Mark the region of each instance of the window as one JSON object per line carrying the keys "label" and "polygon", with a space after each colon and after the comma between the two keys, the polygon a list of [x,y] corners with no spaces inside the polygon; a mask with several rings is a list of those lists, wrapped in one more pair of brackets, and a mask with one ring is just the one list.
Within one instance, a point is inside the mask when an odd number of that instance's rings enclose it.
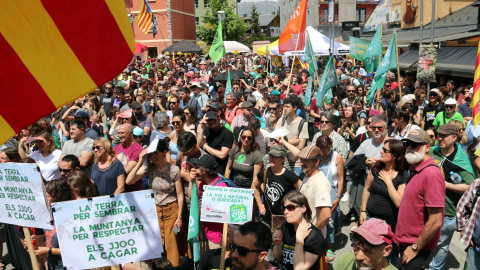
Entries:
{"label": "window", "polygon": [[199,17],[195,17],[195,23],[198,27],[199,23]]}
{"label": "window", "polygon": [[323,18],[324,22],[328,22],[328,7],[327,7],[325,8],[324,9],[324,17]]}
{"label": "window", "polygon": [[193,1],[195,2],[195,8],[198,8],[198,0]]}
{"label": "window", "polygon": [[362,23],[365,23],[366,21],[366,8],[357,8],[356,11],[356,20]]}
{"label": "window", "polygon": [[208,1],[210,0],[204,0],[204,8],[210,8],[209,3]]}
{"label": "window", "polygon": [[148,47],[148,56],[151,58],[157,58],[158,54],[157,47]]}

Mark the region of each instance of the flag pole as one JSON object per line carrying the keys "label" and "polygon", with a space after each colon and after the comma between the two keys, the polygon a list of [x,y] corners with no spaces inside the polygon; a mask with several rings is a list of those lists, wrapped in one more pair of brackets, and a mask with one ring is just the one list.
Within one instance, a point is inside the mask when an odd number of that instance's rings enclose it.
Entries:
{"label": "flag pole", "polygon": [[[295,60],[297,52],[298,42],[300,38],[299,35],[300,35],[300,31],[298,34],[296,43],[295,48],[293,59],[292,65],[292,69],[294,68]],[[293,73],[294,72],[291,72],[289,78],[288,83],[289,81],[288,87],[287,85],[287,90],[286,97],[288,97],[290,90],[291,81],[290,80]],[[283,115],[282,116],[283,118]]]}
{"label": "flag pole", "polygon": [[[380,35],[381,45],[382,51],[379,58],[379,67],[381,64],[382,56],[383,52],[383,48],[382,35],[383,29],[382,24],[379,25],[380,29]],[[377,100],[376,109],[379,110],[379,108],[380,104],[379,104],[378,100],[380,97],[380,91],[379,91],[380,89],[375,90],[377,91]],[[398,61],[397,62],[398,64]]]}
{"label": "flag pole", "polygon": [[396,30],[394,30],[395,44],[396,59],[397,63],[397,75],[399,86],[400,104],[400,109],[402,106],[402,83],[400,77],[399,63],[398,56],[398,49],[397,42],[398,42],[396,34]]}

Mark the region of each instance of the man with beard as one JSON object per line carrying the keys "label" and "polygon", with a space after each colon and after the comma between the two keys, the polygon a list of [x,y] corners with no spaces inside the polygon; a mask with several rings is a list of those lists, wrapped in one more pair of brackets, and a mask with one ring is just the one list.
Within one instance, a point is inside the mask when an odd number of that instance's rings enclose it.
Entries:
{"label": "man with beard", "polygon": [[102,105],[106,115],[108,119],[111,119],[111,109],[113,106],[115,97],[113,95],[113,84],[109,83],[108,82],[105,86],[105,94],[102,94],[99,99],[101,105]]}
{"label": "man with beard", "polygon": [[340,258],[335,264],[335,270],[356,270],[360,269],[379,270],[393,270],[398,269],[387,261],[386,257],[391,253],[394,234],[389,226],[385,221],[375,218],[371,218],[363,223],[361,226],[352,230],[353,246],[354,251],[343,255]]}
{"label": "man with beard", "polygon": [[197,134],[197,146],[200,148],[204,148],[206,152],[212,155],[215,159],[217,163],[217,169],[219,173],[224,174],[225,170],[228,160],[228,154],[233,145],[233,133],[226,128],[220,124],[218,113],[213,111],[208,111],[198,127]]}
{"label": "man with beard", "polygon": [[473,169],[469,159],[465,152],[455,143],[458,135],[458,129],[456,125],[452,124],[446,124],[439,127],[439,144],[431,148],[430,153],[436,162],[443,170],[445,177],[445,185],[446,189],[445,198],[445,215],[441,232],[441,236],[437,248],[435,249],[433,258],[428,269],[436,270],[443,269],[448,252],[450,242],[457,226],[456,211],[456,207],[461,197],[473,182],[475,178]]}
{"label": "man with beard", "polygon": [[426,269],[430,253],[435,249],[440,238],[442,224],[445,206],[445,179],[441,170],[436,164],[433,158],[429,155],[430,147],[430,139],[428,134],[423,130],[416,130],[412,130],[406,138],[402,140],[406,146],[406,153],[405,157],[408,163],[412,165],[410,169],[411,173],[406,185],[399,208],[397,225],[395,235],[395,242],[399,247],[402,254],[402,269]]}
{"label": "man with beard", "polygon": [[[134,92],[131,90],[126,90],[124,96],[126,103],[122,108],[121,106],[121,112],[123,112],[127,110],[134,109],[132,106],[135,101],[135,99]],[[146,111],[145,106],[144,108],[142,104],[142,113],[146,113]]]}
{"label": "man with beard", "polygon": [[356,95],[356,90],[354,85],[350,84],[349,86],[348,84],[346,91],[347,97],[342,100],[342,104],[344,108],[345,107],[349,106],[354,105],[354,103]]}
{"label": "man with beard", "polygon": [[144,106],[138,102],[133,102],[131,106],[133,110],[134,115],[138,123],[138,126],[144,130],[144,136],[147,137],[149,136],[152,129],[152,125],[151,118],[144,114],[143,109],[144,111]]}
{"label": "man with beard", "polygon": [[236,116],[233,120],[231,124],[231,127],[234,131],[236,127],[244,127],[248,126],[248,122],[249,122],[253,115],[253,110],[254,106],[251,102],[247,101],[243,102],[242,102],[241,106],[242,110],[242,115]]}

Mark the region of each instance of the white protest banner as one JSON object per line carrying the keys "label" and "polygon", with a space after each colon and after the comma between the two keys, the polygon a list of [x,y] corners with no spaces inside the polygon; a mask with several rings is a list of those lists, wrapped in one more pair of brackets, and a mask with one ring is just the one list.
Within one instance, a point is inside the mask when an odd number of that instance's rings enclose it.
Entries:
{"label": "white protest banner", "polygon": [[53,229],[51,222],[51,216],[46,203],[43,185],[41,176],[36,164],[26,163],[5,163],[0,165],[0,222],[28,227],[33,227],[47,229]]}
{"label": "white protest banner", "polygon": [[154,198],[152,196],[152,189],[142,191],[72,201],[62,202],[54,204],[54,217],[63,263],[67,269],[88,269],[98,267],[114,265],[136,261],[141,261],[161,257],[163,252],[162,242]]}
{"label": "white protest banner", "polygon": [[232,188],[226,187],[210,186],[206,185],[204,188],[204,192],[202,198],[201,217],[201,221],[205,221],[229,224],[242,224],[251,220],[252,220],[253,200],[253,189]]}

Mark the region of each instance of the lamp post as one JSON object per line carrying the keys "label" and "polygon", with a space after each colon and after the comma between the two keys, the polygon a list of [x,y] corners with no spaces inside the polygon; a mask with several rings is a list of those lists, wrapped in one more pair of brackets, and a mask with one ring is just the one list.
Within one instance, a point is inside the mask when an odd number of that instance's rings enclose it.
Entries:
{"label": "lamp post", "polygon": [[222,22],[223,26],[224,36],[224,42],[226,39],[226,34],[225,17],[225,11],[219,11],[217,12],[218,16],[218,20]]}

